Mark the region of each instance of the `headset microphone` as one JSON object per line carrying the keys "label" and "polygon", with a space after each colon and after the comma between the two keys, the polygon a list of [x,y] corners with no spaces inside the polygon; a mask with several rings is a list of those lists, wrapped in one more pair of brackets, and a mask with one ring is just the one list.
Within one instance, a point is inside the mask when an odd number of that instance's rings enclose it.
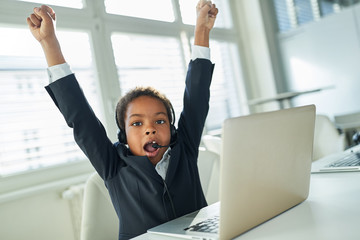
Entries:
{"label": "headset microphone", "polygon": [[161,145],[160,145],[156,143],[155,143],[151,146],[154,148],[159,148],[168,147],[171,145],[163,145],[165,146]]}

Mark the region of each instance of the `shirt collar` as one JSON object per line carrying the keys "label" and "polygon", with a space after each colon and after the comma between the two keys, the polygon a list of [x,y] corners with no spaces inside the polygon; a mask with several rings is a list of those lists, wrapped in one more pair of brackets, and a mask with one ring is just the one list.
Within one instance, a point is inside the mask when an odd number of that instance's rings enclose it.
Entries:
{"label": "shirt collar", "polygon": [[169,147],[164,154],[161,160],[156,164],[155,169],[160,176],[161,176],[164,181],[166,176],[166,175],[170,160],[171,152],[171,148]]}

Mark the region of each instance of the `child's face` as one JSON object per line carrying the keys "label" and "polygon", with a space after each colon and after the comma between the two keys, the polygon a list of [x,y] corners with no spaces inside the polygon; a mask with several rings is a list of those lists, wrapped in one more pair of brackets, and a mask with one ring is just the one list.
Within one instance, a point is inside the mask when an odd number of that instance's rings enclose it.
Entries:
{"label": "child's face", "polygon": [[163,103],[159,100],[155,98],[147,96],[141,96],[129,103],[125,115],[125,130],[127,138],[127,142],[132,153],[137,156],[147,156],[154,165],[160,161],[167,148],[166,147],[154,149],[151,145],[155,142],[160,145],[169,145],[171,136],[170,135],[170,125],[166,109]]}

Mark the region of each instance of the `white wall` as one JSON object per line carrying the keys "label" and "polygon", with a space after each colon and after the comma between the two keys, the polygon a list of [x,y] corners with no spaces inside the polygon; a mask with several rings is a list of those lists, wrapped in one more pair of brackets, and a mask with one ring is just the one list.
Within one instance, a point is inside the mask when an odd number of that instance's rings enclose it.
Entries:
{"label": "white wall", "polygon": [[289,33],[281,35],[279,40],[282,53],[283,61],[286,71],[286,75],[290,84],[289,87],[293,90],[308,90],[325,87],[332,87],[320,92],[301,96],[293,100],[295,105],[316,104],[318,113],[324,114],[330,117],[343,114],[360,111],[359,99],[360,79],[360,72],[359,68],[360,60],[360,5],[356,6],[342,11],[342,12],[328,16],[318,22],[314,22],[303,26]]}

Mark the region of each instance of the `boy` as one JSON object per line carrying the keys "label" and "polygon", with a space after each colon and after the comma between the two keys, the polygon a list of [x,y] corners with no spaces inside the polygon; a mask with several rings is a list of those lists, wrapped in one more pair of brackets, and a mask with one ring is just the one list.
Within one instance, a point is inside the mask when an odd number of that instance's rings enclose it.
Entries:
{"label": "boy", "polygon": [[[94,114],[64,58],[55,34],[54,26],[55,14],[51,8],[43,5],[27,18],[27,22],[33,35],[40,43],[44,51],[49,68],[51,84],[46,89],[63,115],[69,127],[73,128],[75,140],[104,181],[109,192],[115,209],[119,219],[119,239],[128,239],[144,233],[147,229],[201,208],[207,205],[201,186],[197,165],[198,149],[205,120],[208,112],[209,91],[214,65],[207,59],[193,57],[189,64],[184,95],[184,106],[178,124],[178,130],[174,126],[174,114],[170,101],[164,96],[152,88],[137,88],[125,95],[118,104],[116,111],[116,121],[119,127],[119,142],[112,144],[106,135],[105,129]],[[201,0],[197,6],[197,20],[195,31],[194,50],[202,54],[209,55],[209,33],[213,27],[218,10],[211,2]]]}

